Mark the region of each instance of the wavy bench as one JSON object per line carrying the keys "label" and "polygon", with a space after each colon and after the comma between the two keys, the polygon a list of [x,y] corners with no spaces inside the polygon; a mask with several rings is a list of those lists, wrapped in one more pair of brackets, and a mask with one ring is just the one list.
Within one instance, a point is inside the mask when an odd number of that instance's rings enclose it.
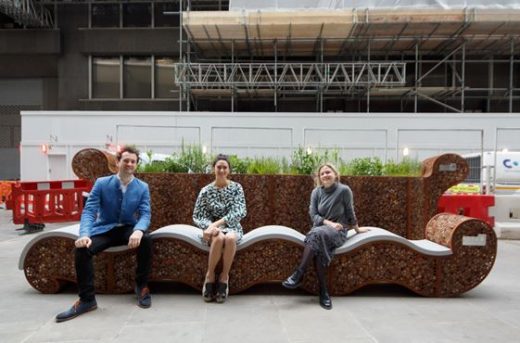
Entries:
{"label": "wavy bench", "polygon": [[[477,286],[486,277],[493,266],[496,254],[496,234],[487,224],[479,220],[451,214],[438,214],[430,220],[425,230],[426,240],[409,240],[383,229],[372,227],[368,233],[360,234],[349,232],[350,239],[341,247],[336,250],[336,256],[329,269],[329,287],[333,295],[347,294],[368,284],[392,283],[401,285],[423,296],[452,296],[461,294]],[[285,226],[264,226],[247,233],[238,246],[235,260],[231,273],[230,292],[235,293],[243,291],[254,285],[269,282],[279,282],[286,278],[297,264],[303,249],[304,235]],[[201,291],[207,261],[208,247],[200,242],[201,231],[189,225],[171,225],[152,232],[154,251],[151,281],[171,281],[183,283]],[[28,243],[23,250],[19,262],[19,268],[24,270],[27,279],[32,286],[43,293],[57,293],[66,282],[75,282],[73,249],[80,225],[73,225],[64,228],[40,234]],[[132,291],[135,262],[135,251],[123,246],[109,249],[94,258],[96,272],[95,285],[99,293],[123,293]],[[302,287],[312,293],[317,293],[317,283],[311,267],[304,280]]]}

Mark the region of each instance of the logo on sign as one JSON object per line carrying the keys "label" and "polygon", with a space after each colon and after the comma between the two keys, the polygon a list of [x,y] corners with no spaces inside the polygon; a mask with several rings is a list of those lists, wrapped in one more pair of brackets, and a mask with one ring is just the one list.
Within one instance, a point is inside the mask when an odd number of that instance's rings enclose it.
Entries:
{"label": "logo on sign", "polygon": [[520,162],[516,161],[512,161],[511,159],[504,159],[503,162],[504,167],[511,169],[519,166],[520,164]]}

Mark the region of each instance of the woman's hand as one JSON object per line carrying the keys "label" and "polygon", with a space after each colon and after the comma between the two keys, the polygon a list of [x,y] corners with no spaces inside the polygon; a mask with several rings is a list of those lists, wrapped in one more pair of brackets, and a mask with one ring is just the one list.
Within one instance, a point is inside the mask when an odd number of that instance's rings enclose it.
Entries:
{"label": "woman's hand", "polygon": [[324,223],[327,225],[332,227],[338,231],[342,230],[344,228],[342,224],[340,223],[333,222],[329,220],[324,220]]}
{"label": "woman's hand", "polygon": [[211,232],[207,229],[203,231],[203,240],[207,242],[210,240],[213,235],[212,236],[212,232]]}
{"label": "woman's hand", "polygon": [[210,241],[212,237],[217,236],[220,232],[220,228],[214,223],[213,223],[209,225],[207,229],[203,231],[203,239],[206,241]]}
{"label": "woman's hand", "polygon": [[355,224],[354,229],[356,232],[357,233],[364,233],[369,231],[371,230],[367,227],[359,227],[356,225]]}

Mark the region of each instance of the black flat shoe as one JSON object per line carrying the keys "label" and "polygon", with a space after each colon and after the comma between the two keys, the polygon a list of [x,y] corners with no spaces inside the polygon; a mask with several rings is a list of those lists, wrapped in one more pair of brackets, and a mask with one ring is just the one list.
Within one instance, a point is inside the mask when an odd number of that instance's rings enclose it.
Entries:
{"label": "black flat shoe", "polygon": [[216,301],[218,303],[224,303],[226,300],[227,299],[229,290],[228,283],[225,283],[219,282],[217,286]]}
{"label": "black flat shoe", "polygon": [[286,288],[290,289],[294,289],[298,288],[301,284],[303,277],[303,273],[301,272],[297,269],[295,272],[284,281],[283,280],[282,285]]}
{"label": "black flat shoe", "polygon": [[215,287],[215,283],[207,282],[203,285],[202,295],[205,302],[209,302],[213,301],[215,297],[214,292]]}

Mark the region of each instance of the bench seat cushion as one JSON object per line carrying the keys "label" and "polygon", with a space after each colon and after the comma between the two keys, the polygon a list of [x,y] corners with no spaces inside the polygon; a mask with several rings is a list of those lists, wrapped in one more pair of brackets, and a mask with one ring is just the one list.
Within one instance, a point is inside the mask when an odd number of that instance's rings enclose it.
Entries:
{"label": "bench seat cushion", "polygon": [[421,240],[410,240],[378,227],[367,227],[370,231],[360,234],[356,234],[354,230],[350,230],[348,233],[348,240],[340,247],[336,249],[335,254],[338,255],[346,253],[364,245],[375,242],[393,242],[400,243],[422,254],[432,256],[447,256],[452,254],[452,252],[449,248],[425,239]]}

